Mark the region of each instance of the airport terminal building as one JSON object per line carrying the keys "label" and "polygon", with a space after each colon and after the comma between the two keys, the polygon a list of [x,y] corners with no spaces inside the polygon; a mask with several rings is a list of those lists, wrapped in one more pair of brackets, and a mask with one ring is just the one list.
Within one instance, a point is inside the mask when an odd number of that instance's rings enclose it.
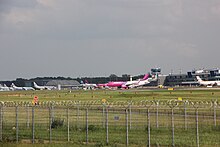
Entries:
{"label": "airport terminal building", "polygon": [[[188,72],[184,74],[175,74],[163,75],[159,76],[157,85],[162,85],[171,87],[180,86],[199,86],[199,85],[196,79],[196,76],[198,76],[204,80],[207,81],[215,81],[220,80],[220,70],[217,68],[213,68],[215,69],[207,69],[193,70]],[[163,81],[163,83],[159,83],[159,81],[162,79],[161,78],[165,79],[161,81]]]}

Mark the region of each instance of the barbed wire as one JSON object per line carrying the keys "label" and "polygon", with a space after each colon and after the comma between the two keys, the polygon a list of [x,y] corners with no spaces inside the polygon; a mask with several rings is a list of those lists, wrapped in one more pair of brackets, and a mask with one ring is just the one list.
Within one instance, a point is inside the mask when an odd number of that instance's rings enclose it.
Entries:
{"label": "barbed wire", "polygon": [[77,100],[59,101],[39,101],[36,105],[32,102],[28,101],[0,101],[0,107],[25,107],[29,106],[46,107],[73,107],[81,106],[87,108],[99,106],[103,106],[113,108],[113,107],[118,108],[128,108],[129,106],[142,108],[159,107],[177,108],[188,107],[197,108],[195,109],[204,108],[211,108],[216,107],[216,108],[220,106],[220,102],[216,100],[204,101],[200,101],[180,100],[172,99],[170,100],[150,100],[130,101],[132,100],[126,101],[110,101],[104,100],[106,101],[100,100],[81,101]]}

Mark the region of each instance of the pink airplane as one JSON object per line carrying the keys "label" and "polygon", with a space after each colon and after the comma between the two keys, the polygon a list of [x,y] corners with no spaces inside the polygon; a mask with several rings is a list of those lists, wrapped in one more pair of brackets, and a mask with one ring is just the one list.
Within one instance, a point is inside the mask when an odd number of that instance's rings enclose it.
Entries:
{"label": "pink airplane", "polygon": [[125,86],[123,86],[126,82],[121,81],[113,82],[114,81],[103,84],[98,84],[98,87],[116,87],[121,88]]}
{"label": "pink airplane", "polygon": [[131,85],[137,85],[137,84],[141,82],[139,81],[144,81],[148,79],[149,75],[150,74],[146,74],[143,79],[141,79],[133,81],[114,81],[103,84],[99,84],[96,86],[101,87],[113,87],[122,88],[126,89],[132,87]]}

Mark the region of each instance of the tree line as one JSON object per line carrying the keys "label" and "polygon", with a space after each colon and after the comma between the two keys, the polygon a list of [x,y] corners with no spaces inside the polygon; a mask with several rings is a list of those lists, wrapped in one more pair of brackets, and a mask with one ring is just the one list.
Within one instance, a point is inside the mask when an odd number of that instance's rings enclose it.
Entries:
{"label": "tree line", "polygon": [[[114,74],[109,75],[111,76],[105,77],[76,77],[78,78],[64,77],[60,76],[56,77],[38,77],[29,79],[21,78],[17,78],[16,80],[8,81],[0,81],[0,84],[7,84],[5,85],[9,86],[13,83],[18,86],[25,86],[25,82],[30,81],[48,80],[75,80],[79,82],[80,83],[85,82],[97,84],[102,83],[106,83],[110,81],[129,81],[130,79],[130,75],[126,74],[121,75],[123,76],[118,76]],[[137,76],[133,76],[132,79],[134,80],[139,79],[144,77],[144,75],[139,75]]]}

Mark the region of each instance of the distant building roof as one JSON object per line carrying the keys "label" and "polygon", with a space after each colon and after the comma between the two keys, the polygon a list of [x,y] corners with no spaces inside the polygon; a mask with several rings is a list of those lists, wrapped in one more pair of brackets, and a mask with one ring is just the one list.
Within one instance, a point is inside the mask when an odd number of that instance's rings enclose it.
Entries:
{"label": "distant building roof", "polygon": [[79,86],[80,84],[78,81],[74,80],[52,80],[50,81],[45,85],[50,86],[55,86],[59,85],[64,86]]}

